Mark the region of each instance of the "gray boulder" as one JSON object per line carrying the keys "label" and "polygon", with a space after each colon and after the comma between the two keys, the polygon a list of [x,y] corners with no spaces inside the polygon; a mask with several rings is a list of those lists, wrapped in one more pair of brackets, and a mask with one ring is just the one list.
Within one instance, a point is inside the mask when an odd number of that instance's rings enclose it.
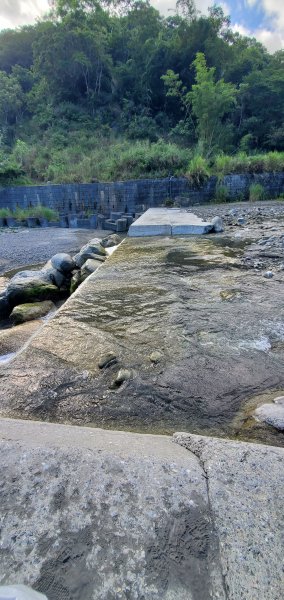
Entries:
{"label": "gray boulder", "polygon": [[260,421],[265,423],[271,426],[280,431],[284,431],[284,404],[280,403],[276,403],[272,404],[264,404],[256,409],[254,413],[254,417]]}
{"label": "gray boulder", "polygon": [[220,233],[224,231],[223,222],[221,218],[217,216],[213,218],[211,222],[212,226],[212,231],[216,233]]}
{"label": "gray boulder", "polygon": [[101,240],[101,245],[105,248],[113,247],[114,246],[120,244],[122,240],[120,236],[116,234],[112,234],[106,237]]}
{"label": "gray boulder", "polygon": [[52,257],[50,262],[53,268],[60,271],[64,273],[69,273],[74,270],[76,266],[74,261],[70,255],[65,253],[58,253]]}
{"label": "gray boulder", "polygon": [[94,259],[88,259],[83,265],[81,270],[81,274],[83,278],[85,278],[96,271],[99,267],[101,264],[101,262]]}
{"label": "gray boulder", "polygon": [[74,256],[74,260],[77,267],[81,268],[85,262],[89,259],[94,259],[105,260],[106,252],[102,245],[99,243],[90,243],[84,246],[83,246],[79,253]]}
{"label": "gray boulder", "polygon": [[42,270],[49,278],[50,282],[55,285],[59,288],[69,289],[70,287],[70,283],[72,275],[72,272],[67,273],[67,272],[63,273],[63,272],[53,267],[51,261],[48,261]]}
{"label": "gray boulder", "polygon": [[6,293],[7,295],[8,301],[12,308],[17,305],[29,302],[48,300],[55,300],[59,299],[61,295],[56,285],[51,282],[49,273],[42,270],[40,271],[23,271],[16,274],[10,281],[7,287]]}

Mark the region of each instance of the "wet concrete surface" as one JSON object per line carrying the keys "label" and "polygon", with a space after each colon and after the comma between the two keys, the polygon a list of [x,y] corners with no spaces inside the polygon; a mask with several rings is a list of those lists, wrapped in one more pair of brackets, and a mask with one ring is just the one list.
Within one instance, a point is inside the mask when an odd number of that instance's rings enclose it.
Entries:
{"label": "wet concrete surface", "polygon": [[[266,280],[259,272],[245,267],[242,258],[253,236],[258,237],[254,228],[241,239],[228,234],[186,238],[127,239],[101,269],[83,284],[33,340],[23,353],[1,369],[0,411],[2,415],[75,423],[138,431],[170,433],[180,429],[202,434],[237,437],[281,445],[284,436],[270,427],[250,419],[247,409],[252,399],[266,393],[272,396],[284,387],[284,319],[282,297],[284,274],[280,270],[272,280]],[[117,358],[108,368],[99,369],[100,358],[108,352],[113,352]],[[114,384],[118,371],[123,368],[131,375],[119,385]],[[151,355],[158,352],[161,358],[156,362],[151,360]]]}

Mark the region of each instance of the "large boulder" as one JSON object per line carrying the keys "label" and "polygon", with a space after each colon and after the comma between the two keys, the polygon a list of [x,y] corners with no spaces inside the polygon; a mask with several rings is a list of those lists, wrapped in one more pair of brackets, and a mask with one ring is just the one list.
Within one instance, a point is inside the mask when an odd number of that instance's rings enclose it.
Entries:
{"label": "large boulder", "polygon": [[82,247],[79,253],[74,256],[74,260],[77,267],[81,268],[85,262],[89,259],[96,259],[98,256],[102,261],[105,259],[106,253],[105,248],[97,241],[92,242],[91,242]]}
{"label": "large boulder", "polygon": [[106,237],[101,240],[101,245],[105,248],[109,248],[117,245],[121,243],[122,240],[120,236],[116,234],[112,234]]}
{"label": "large boulder", "polygon": [[55,306],[52,301],[46,300],[46,301],[31,303],[22,304],[15,307],[14,308],[10,316],[10,318],[15,325],[21,324],[27,321],[31,321],[42,317],[48,314],[50,311],[55,310]]}
{"label": "large boulder", "polygon": [[51,258],[51,264],[53,268],[62,272],[63,273],[69,273],[74,270],[76,266],[74,261],[70,255],[65,253],[58,253]]}
{"label": "large boulder", "polygon": [[42,272],[44,272],[48,277],[51,283],[55,285],[59,288],[65,288],[69,289],[70,287],[70,282],[72,274],[71,272],[67,273],[63,273],[63,272],[53,267],[51,261],[48,261],[44,267],[42,268]]}
{"label": "large boulder", "polygon": [[221,218],[217,216],[213,218],[211,222],[212,226],[212,232],[217,233],[221,233],[224,231],[223,222]]}
{"label": "large boulder", "polygon": [[23,271],[18,273],[11,279],[6,292],[9,304],[12,308],[17,305],[29,302],[33,302],[47,300],[58,300],[62,295],[57,286],[50,282],[50,273],[43,271],[31,271]]}
{"label": "large boulder", "polygon": [[88,259],[83,265],[81,269],[81,275],[84,280],[87,276],[88,276],[93,273],[100,267],[101,263],[98,261],[94,259]]}

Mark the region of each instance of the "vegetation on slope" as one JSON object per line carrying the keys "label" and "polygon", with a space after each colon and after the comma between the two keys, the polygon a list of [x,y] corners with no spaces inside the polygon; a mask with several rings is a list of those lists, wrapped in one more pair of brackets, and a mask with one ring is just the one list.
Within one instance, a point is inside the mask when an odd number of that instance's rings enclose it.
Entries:
{"label": "vegetation on slope", "polygon": [[218,6],[210,8],[207,16],[198,15],[192,0],[178,0],[176,12],[165,18],[146,0],[55,0],[51,14],[33,26],[0,32],[0,184],[39,182],[75,182],[189,174],[203,167],[206,173],[257,172],[261,170],[278,171],[283,169],[284,133],[284,50],[271,55],[259,42],[232,32],[229,19]]}

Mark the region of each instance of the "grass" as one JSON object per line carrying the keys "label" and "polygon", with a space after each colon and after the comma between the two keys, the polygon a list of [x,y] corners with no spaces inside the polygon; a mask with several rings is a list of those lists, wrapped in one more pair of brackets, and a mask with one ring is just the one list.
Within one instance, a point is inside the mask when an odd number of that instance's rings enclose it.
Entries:
{"label": "grass", "polygon": [[278,152],[270,152],[266,154],[252,155],[248,155],[243,152],[233,156],[221,155],[217,156],[213,162],[211,169],[212,174],[216,174],[219,178],[232,174],[246,174],[269,173],[275,173],[284,171],[284,152]]}
{"label": "grass", "polygon": [[204,183],[210,176],[210,171],[209,166],[207,160],[203,157],[201,155],[197,154],[190,160],[186,174],[186,175],[192,182],[194,184],[198,187],[204,184]]}
{"label": "grass", "polygon": [[249,189],[249,200],[253,202],[256,201],[260,201],[265,199],[265,191],[262,185],[258,184],[252,184]]}
{"label": "grass", "polygon": [[[57,211],[41,205],[36,206],[25,209],[18,207],[13,211],[6,209],[0,209],[0,217],[13,217],[19,221],[25,221],[28,217],[42,218],[48,221],[59,221],[59,215]],[[2,216],[1,211],[4,211]]]}
{"label": "grass", "polygon": [[10,210],[11,209],[5,208],[1,208],[0,211],[0,218],[5,218],[11,216],[12,216],[12,214]]}

